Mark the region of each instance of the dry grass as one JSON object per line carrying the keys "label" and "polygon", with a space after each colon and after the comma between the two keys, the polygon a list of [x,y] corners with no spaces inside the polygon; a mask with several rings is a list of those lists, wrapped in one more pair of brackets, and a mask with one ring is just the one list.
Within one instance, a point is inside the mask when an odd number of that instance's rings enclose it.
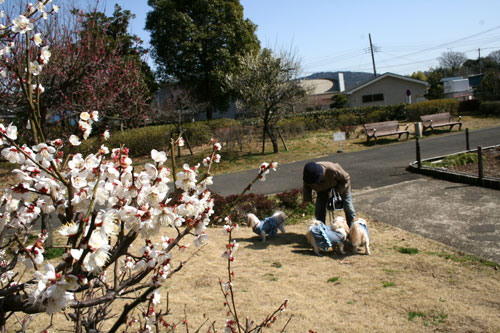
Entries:
{"label": "dry grass", "polygon": [[[372,256],[330,254],[320,257],[315,256],[308,246],[304,235],[306,223],[288,226],[286,235],[280,234],[264,243],[248,228],[242,227],[234,235],[240,246],[236,253],[234,285],[239,316],[260,322],[286,299],[290,302],[287,310],[268,331],[278,333],[291,316],[286,332],[330,332],[334,331],[351,332],[498,332],[500,328],[500,273],[496,268],[482,264],[461,254],[453,248],[369,219]],[[172,314],[167,321],[181,323],[186,312],[190,332],[204,323],[216,322],[215,327],[221,332],[227,317],[218,281],[227,279],[226,261],[221,256],[227,239],[220,228],[212,228],[208,230],[209,243],[187,263],[187,265],[160,289],[165,302],[168,293]],[[192,246],[185,252],[173,253],[176,263],[192,255],[195,250]],[[56,332],[66,331],[62,315],[57,316]],[[35,320],[38,329],[47,324],[46,317],[41,316]],[[417,248],[418,254],[400,253],[399,248]],[[200,332],[207,332],[207,323]],[[179,331],[184,332],[185,328],[181,325]],[[172,233],[171,229],[161,233]]]}

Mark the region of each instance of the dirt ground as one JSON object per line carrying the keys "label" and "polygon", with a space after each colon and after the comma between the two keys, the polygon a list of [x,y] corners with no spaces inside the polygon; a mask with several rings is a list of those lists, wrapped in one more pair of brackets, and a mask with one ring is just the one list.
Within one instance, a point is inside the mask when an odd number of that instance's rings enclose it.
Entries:
{"label": "dirt ground", "polygon": [[[285,299],[289,301],[287,309],[267,331],[279,333],[288,321],[285,332],[498,332],[500,328],[500,273],[497,267],[479,263],[476,259],[468,257],[449,247],[368,218],[370,233],[372,255],[340,255],[333,252],[321,257],[315,256],[307,244],[304,234],[308,225],[304,223],[287,226],[287,234],[278,234],[264,243],[248,227],[241,227],[234,235],[239,245],[233,265],[235,274],[233,284],[236,291],[236,301],[239,317],[261,322],[266,316],[276,310]],[[168,295],[171,314],[167,321],[181,323],[186,313],[189,331],[194,331],[206,321],[200,332],[208,332],[208,324],[214,322],[218,332],[222,332],[227,317],[219,280],[227,281],[227,263],[221,256],[227,240],[220,227],[207,230],[209,241],[161,290],[163,308]],[[56,325],[50,332],[68,332],[63,315],[57,315],[54,321]],[[185,252],[174,252],[175,263],[191,256],[195,250],[192,244]],[[36,325],[46,325],[46,317],[33,318]],[[417,254],[408,254],[410,248],[419,249]],[[159,234],[171,234],[173,230],[162,230]],[[180,324],[177,331],[182,332],[188,331]]]}
{"label": "dirt ground", "polygon": [[[500,178],[500,147],[495,149],[489,149],[483,151],[483,172],[484,176],[489,177]],[[471,174],[477,175],[478,171],[478,166],[475,162],[470,164],[460,166],[456,166],[450,169],[466,173]]]}

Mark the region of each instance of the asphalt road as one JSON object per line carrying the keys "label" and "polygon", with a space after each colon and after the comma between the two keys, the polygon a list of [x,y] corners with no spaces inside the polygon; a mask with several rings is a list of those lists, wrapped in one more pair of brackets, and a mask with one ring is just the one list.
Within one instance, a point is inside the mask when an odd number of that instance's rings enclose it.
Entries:
{"label": "asphalt road", "polygon": [[[336,153],[316,160],[325,160],[339,163],[351,175],[353,203],[357,211],[383,222],[454,247],[467,253],[500,263],[500,220],[498,216],[500,205],[500,191],[434,179],[406,171],[407,166],[416,159],[415,140],[391,145],[381,145],[367,150],[350,153]],[[272,194],[302,187],[302,169],[307,161],[301,161],[279,166],[277,172],[271,172],[265,182],[257,182],[252,189],[253,193]],[[465,131],[452,134],[420,140],[422,159],[436,157],[466,150]],[[257,174],[258,170],[223,175],[214,177],[214,184],[210,189],[222,195],[239,194]],[[480,145],[484,147],[500,144],[500,127],[469,132],[470,147],[474,148]]]}
{"label": "asphalt road", "polygon": [[[366,150],[349,153],[333,153],[327,157],[311,160],[316,161],[324,160],[339,163],[351,176],[352,190],[375,188],[417,179],[422,176],[409,172],[405,169],[412,162],[416,160],[416,145],[414,140],[388,145],[382,145]],[[271,171],[266,181],[256,183],[252,189],[253,193],[266,194],[278,193],[292,189],[300,189],[302,185],[302,168],[309,160],[286,164],[279,164],[277,172]],[[452,134],[420,140],[421,154],[423,159],[454,153],[466,150],[465,131]],[[214,176],[214,184],[209,188],[213,191],[225,196],[233,194],[239,194],[257,174],[258,169],[218,176]],[[484,147],[493,145],[500,144],[500,127],[470,131],[469,137],[470,147],[474,148],[480,145]]]}

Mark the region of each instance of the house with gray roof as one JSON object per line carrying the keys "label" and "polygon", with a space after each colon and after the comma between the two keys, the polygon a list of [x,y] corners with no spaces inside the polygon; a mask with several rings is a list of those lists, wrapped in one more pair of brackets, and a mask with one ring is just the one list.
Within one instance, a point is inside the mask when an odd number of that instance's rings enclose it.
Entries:
{"label": "house with gray roof", "polygon": [[348,97],[348,107],[385,106],[406,103],[410,104],[426,100],[425,95],[430,84],[424,81],[403,76],[392,73],[384,73],[384,74],[373,78],[348,89],[343,92]]}

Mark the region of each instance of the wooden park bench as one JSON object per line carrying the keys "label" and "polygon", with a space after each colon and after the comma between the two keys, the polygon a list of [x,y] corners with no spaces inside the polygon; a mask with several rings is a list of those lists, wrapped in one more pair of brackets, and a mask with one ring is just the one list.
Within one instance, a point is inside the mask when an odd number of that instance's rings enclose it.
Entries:
{"label": "wooden park bench", "polygon": [[367,142],[373,137],[376,143],[377,137],[393,135],[398,135],[398,140],[400,139],[401,135],[405,134],[407,135],[406,139],[408,140],[409,134],[408,127],[408,123],[404,129],[400,129],[400,125],[397,120],[390,121],[371,123],[363,124],[366,131],[367,138]]}
{"label": "wooden park bench", "polygon": [[450,126],[449,130],[451,131],[454,125],[459,125],[459,131],[461,130],[462,124],[461,120],[461,116],[459,116],[457,121],[453,121],[451,116],[449,112],[445,112],[441,113],[420,116],[421,121],[423,129],[422,128],[422,133],[424,133],[426,129],[430,128],[432,132],[432,130],[437,127]]}

